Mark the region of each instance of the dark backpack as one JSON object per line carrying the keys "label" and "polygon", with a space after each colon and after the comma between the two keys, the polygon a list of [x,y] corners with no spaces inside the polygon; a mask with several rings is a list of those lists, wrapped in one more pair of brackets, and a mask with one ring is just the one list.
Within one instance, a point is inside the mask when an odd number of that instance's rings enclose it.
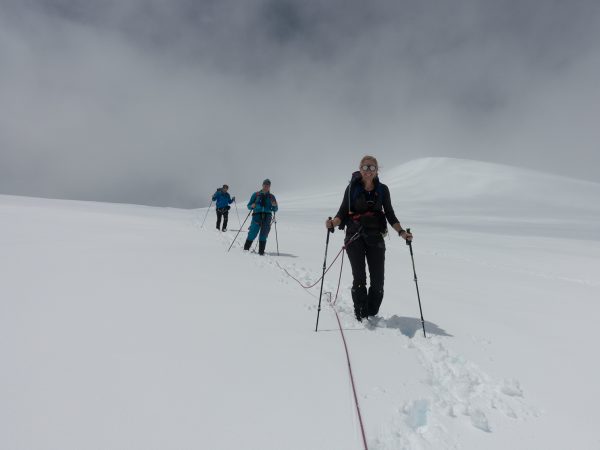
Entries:
{"label": "dark backpack", "polygon": [[[355,202],[361,193],[364,192],[364,189],[360,183],[361,177],[360,173],[361,172],[357,171],[353,173],[349,184],[348,201],[349,212],[352,212],[352,206]],[[378,177],[377,176],[376,180],[376,188],[375,192],[377,197],[380,199],[382,204],[384,200],[384,192],[383,187]]]}
{"label": "dark backpack", "polygon": [[271,200],[271,204],[272,202],[272,195],[270,192],[265,194],[260,191],[257,191],[255,201],[256,205],[260,205],[264,208],[266,205],[266,201],[267,199]]}
{"label": "dark backpack", "polygon": [[[361,177],[360,172],[353,172],[349,185],[347,202],[348,200],[348,205],[349,217],[344,218],[339,227],[342,231],[345,227],[354,222],[352,216],[359,216],[359,214],[353,214],[352,206],[355,205],[356,201],[363,192],[366,192],[360,183]],[[387,233],[387,224],[385,216],[381,210],[378,210],[371,214],[363,214],[363,217],[358,218],[361,225],[365,226],[367,222],[373,223],[376,222],[378,230],[382,233]],[[375,195],[379,204],[383,205],[385,193],[379,178],[376,178],[376,184]]]}

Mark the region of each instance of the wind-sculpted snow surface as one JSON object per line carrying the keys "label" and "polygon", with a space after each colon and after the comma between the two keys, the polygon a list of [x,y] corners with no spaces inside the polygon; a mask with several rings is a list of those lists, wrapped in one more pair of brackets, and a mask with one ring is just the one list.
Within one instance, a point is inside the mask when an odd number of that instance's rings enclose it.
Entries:
{"label": "wind-sculpted snow surface", "polygon": [[[336,212],[346,183],[311,194],[279,195],[278,229],[279,257],[272,229],[265,257],[242,251],[246,229],[227,253],[235,233],[214,231],[214,209],[201,227],[206,210],[185,210],[0,196],[0,243],[2,247],[0,297],[0,448],[13,450],[148,449],[350,450],[363,448],[345,354],[332,304],[341,283],[335,306],[347,344],[369,450],[508,449],[600,449],[597,424],[600,419],[600,364],[597,357],[597,318],[600,314],[600,237],[598,233],[600,193],[596,184],[472,161],[427,158],[382,172],[382,179],[389,184],[398,218],[415,233],[414,251],[427,335],[423,337],[410,256],[404,241],[396,235],[387,236],[385,294],[379,316],[361,324],[354,319],[350,291],[352,279],[347,259],[340,279],[340,258],[326,276],[318,334],[314,331],[320,285],[304,290],[321,276],[326,238],[324,219]],[[343,246],[343,232],[330,235],[329,263]],[[237,217],[230,214],[230,228],[238,228]]]}

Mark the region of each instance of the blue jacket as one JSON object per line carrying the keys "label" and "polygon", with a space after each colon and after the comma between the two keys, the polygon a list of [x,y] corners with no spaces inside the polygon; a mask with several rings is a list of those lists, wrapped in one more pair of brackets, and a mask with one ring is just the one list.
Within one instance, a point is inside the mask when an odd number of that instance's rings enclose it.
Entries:
{"label": "blue jacket", "polygon": [[220,190],[217,190],[213,196],[211,200],[216,202],[216,209],[221,209],[226,207],[233,202],[229,193],[224,192]]}
{"label": "blue jacket", "polygon": [[254,213],[269,213],[278,211],[277,201],[274,195],[270,193],[265,193],[261,191],[253,193],[247,205],[248,209],[252,210],[252,205],[255,204]]}

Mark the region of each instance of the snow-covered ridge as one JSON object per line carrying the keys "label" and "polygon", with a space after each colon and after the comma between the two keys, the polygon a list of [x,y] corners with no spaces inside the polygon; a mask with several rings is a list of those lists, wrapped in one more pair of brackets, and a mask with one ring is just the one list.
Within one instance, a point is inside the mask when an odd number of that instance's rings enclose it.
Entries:
{"label": "snow-covered ridge", "polygon": [[[394,196],[410,196],[411,200],[430,202],[458,202],[467,200],[480,202],[484,198],[509,199],[516,203],[531,202],[561,206],[590,208],[600,211],[600,184],[501,164],[454,158],[431,157],[414,160],[390,169],[385,168],[380,171],[380,178],[390,189]],[[312,191],[288,193],[286,200],[295,206],[310,201],[313,205],[324,206],[330,195],[340,197],[345,185],[343,179],[338,186],[323,186]]]}
{"label": "snow-covered ridge", "polygon": [[[531,233],[550,234],[560,232],[571,232],[587,238],[600,238],[596,225],[600,220],[600,184],[506,165],[454,158],[425,158],[411,161],[393,168],[380,170],[380,178],[390,189],[394,205],[400,218],[407,217],[413,222],[431,224],[442,223],[446,225],[477,226],[498,231],[504,228],[510,232],[520,231]],[[322,208],[333,214],[341,202],[346,182],[340,179],[340,184],[304,192],[298,192],[280,196],[287,207],[295,209]]]}
{"label": "snow-covered ridge", "polygon": [[600,184],[506,165],[471,160],[448,158],[424,158],[401,165],[385,173],[388,185],[395,190],[409,194],[414,198],[421,201],[429,201],[475,199],[493,195],[497,198],[506,198],[516,202],[534,202],[554,205],[571,206],[586,208],[590,206],[600,210],[600,206],[591,200],[600,198]]}

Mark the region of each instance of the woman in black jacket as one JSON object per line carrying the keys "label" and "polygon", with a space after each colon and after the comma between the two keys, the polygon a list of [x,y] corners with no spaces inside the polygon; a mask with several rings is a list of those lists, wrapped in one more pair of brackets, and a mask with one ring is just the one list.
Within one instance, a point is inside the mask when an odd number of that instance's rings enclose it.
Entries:
{"label": "woman in black jacket", "polygon": [[[356,318],[360,321],[365,317],[377,315],[383,298],[385,251],[384,237],[387,232],[386,220],[403,239],[412,241],[412,235],[402,228],[400,223],[395,216],[388,187],[378,180],[378,163],[376,158],[372,156],[365,156],[360,160],[359,171],[354,173],[351,181],[344,194],[343,200],[338,212],[334,218],[326,221],[326,227],[331,228],[342,225],[346,230],[345,242],[347,246],[346,251],[351,264],[353,276],[352,295]],[[367,292],[366,284],[366,268],[365,259],[369,268],[370,286]]]}

